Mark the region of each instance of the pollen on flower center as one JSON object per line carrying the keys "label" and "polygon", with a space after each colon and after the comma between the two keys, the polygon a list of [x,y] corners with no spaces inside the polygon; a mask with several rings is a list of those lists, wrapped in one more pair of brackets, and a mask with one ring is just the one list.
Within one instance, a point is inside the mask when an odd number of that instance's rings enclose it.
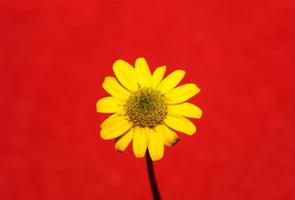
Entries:
{"label": "pollen on flower center", "polygon": [[154,128],[156,126],[164,123],[164,120],[167,114],[167,105],[166,100],[163,94],[160,92],[154,89],[150,88],[142,88],[130,95],[128,99],[126,105],[125,103],[126,114],[128,118],[135,126],[144,127]]}

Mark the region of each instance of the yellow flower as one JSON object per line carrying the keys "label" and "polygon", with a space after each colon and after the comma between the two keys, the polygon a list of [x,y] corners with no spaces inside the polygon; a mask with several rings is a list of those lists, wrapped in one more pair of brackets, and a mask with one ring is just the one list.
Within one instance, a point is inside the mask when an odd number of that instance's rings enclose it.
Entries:
{"label": "yellow flower", "polygon": [[195,84],[191,83],[186,84],[176,87],[184,77],[186,71],[180,70],[176,70],[164,78],[166,66],[159,67],[151,74],[148,64],[144,58],[138,58],[135,63],[135,68],[123,60],[118,60],[113,64],[113,68],[116,78],[109,76],[105,78],[102,86],[111,96],[100,99],[96,105],[97,112],[104,113],[112,113],[112,115],[102,122],[100,135],[104,140],[116,139],[115,146],[116,150],[120,151],[124,151],[132,140],[134,154],[138,158],[144,157],[147,149],[153,161],[161,159],[164,154],[164,145],[171,147],[179,140],[175,131],[181,132],[192,136],[196,131],[196,127],[188,118],[200,118],[202,114],[201,109],[195,105],[185,101],[196,95],[200,90]]}

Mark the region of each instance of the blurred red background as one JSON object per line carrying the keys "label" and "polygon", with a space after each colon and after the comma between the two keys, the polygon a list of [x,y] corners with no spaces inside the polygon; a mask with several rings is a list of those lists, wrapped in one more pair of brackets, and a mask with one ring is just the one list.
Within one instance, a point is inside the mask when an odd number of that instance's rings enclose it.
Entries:
{"label": "blurred red background", "polygon": [[204,110],[203,119],[195,121],[198,128],[197,134],[191,137],[181,135],[181,140],[174,148],[166,149],[164,159],[155,163],[156,174],[163,199],[198,199],[206,200],[217,199],[286,200],[295,199],[294,97],[295,31],[295,4],[293,0],[250,0],[246,1],[226,0],[172,1],[125,1],[89,0],[13,1],[3,0],[0,4],[0,40],[1,92],[0,189],[1,199],[15,200],[80,199],[152,199],[144,159],[135,159],[130,148],[124,153],[115,152],[113,141],[103,141],[99,136],[99,125],[106,116],[96,113],[95,104],[98,99],[106,95],[101,86],[104,77],[112,74],[112,65],[115,60],[121,58],[133,63],[138,56],[145,57],[153,70],[156,66],[168,65],[168,73],[179,68],[187,70],[184,82],[195,82],[203,91],[192,100]]}

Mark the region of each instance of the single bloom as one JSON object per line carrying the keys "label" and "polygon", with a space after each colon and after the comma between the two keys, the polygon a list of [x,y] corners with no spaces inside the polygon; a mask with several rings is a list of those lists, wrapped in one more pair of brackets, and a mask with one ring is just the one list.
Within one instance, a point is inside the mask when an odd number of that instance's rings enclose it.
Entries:
{"label": "single bloom", "polygon": [[197,94],[200,90],[193,82],[178,86],[186,72],[182,70],[176,70],[164,78],[166,66],[157,67],[152,74],[148,65],[144,58],[138,58],[135,63],[135,67],[123,60],[117,60],[113,65],[113,70],[116,77],[109,76],[105,78],[102,87],[111,95],[98,100],[96,106],[97,112],[113,114],[100,124],[100,136],[105,140],[115,139],[115,149],[123,152],[132,141],[134,155],[138,158],[144,157],[147,149],[153,161],[160,160],[164,154],[164,145],[171,147],[180,139],[175,131],[189,135],[193,135],[196,131],[196,127],[188,118],[201,118],[202,112],[200,108],[193,104],[185,102]]}

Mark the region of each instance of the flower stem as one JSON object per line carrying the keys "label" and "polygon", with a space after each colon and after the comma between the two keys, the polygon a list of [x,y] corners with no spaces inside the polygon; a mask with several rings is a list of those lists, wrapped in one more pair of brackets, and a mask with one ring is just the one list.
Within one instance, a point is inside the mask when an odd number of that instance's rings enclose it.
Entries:
{"label": "flower stem", "polygon": [[146,159],[147,167],[149,178],[150,183],[153,195],[153,199],[156,200],[161,200],[160,194],[158,189],[156,180],[153,167],[153,162],[150,157],[149,153],[147,151],[146,155]]}

